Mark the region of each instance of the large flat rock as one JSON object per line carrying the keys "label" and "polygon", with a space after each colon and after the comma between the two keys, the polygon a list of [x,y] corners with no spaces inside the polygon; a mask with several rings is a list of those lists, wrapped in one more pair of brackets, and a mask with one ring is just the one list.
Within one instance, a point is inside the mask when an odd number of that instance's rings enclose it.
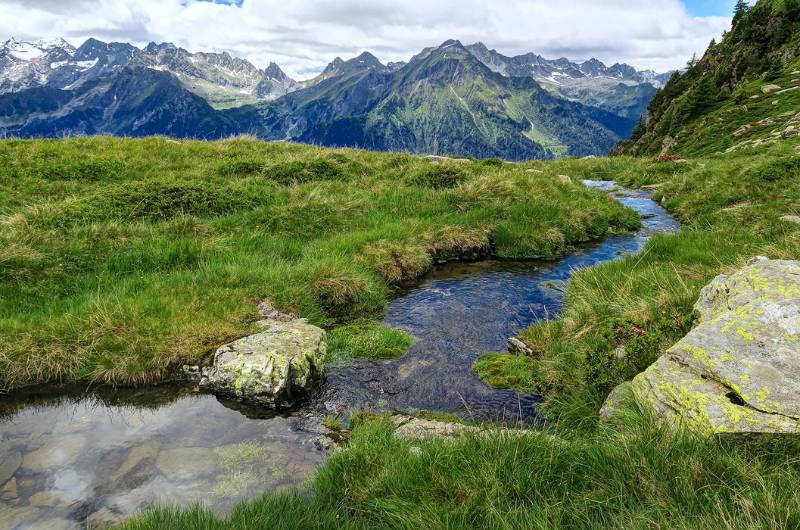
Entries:
{"label": "large flat rock", "polygon": [[695,308],[701,317],[698,326],[633,381],[633,394],[639,405],[654,409],[660,416],[705,434],[736,433],[800,433],[800,261],[771,261],[760,257],[732,276],[719,276],[703,290]]}

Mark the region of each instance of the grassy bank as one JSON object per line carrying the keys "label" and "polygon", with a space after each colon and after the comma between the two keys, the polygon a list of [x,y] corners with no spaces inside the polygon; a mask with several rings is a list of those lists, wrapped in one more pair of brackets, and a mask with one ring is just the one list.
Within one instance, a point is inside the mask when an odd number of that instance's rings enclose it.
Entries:
{"label": "grassy bank", "polygon": [[394,285],[423,275],[435,261],[491,253],[501,257],[554,257],[563,254],[571,244],[639,226],[636,216],[603,196],[522,166],[495,161],[438,164],[424,158],[242,140],[219,142],[178,142],[157,138],[142,140],[92,138],[52,141],[2,141],[0,149],[0,389],[56,381],[79,381],[136,384],[160,380],[182,363],[199,363],[220,344],[251,331],[258,300],[270,298],[276,307],[295,312],[328,329],[358,322],[332,334],[332,355],[397,355],[410,340],[369,323],[380,315]]}

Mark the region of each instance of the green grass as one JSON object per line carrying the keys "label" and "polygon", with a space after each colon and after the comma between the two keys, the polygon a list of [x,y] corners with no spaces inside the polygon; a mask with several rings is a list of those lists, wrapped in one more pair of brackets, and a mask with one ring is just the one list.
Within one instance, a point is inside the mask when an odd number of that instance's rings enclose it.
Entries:
{"label": "green grass", "polygon": [[374,360],[384,360],[402,357],[405,353],[415,342],[415,338],[402,331],[374,322],[358,322],[334,329],[328,336],[328,355],[330,359],[335,360],[358,358],[366,358]]}
{"label": "green grass", "polygon": [[204,362],[217,346],[253,331],[258,301],[269,298],[280,310],[293,311],[332,332],[333,347],[343,356],[394,357],[408,347],[408,338],[370,324],[339,328],[378,319],[395,287],[425,274],[435,262],[466,256],[558,257],[577,243],[638,227],[636,215],[608,199],[602,193],[560,183],[550,174],[527,173],[528,166],[493,161],[438,165],[421,157],[259,142],[245,137],[221,142],[182,142],[161,138],[130,140],[99,137],[66,140],[0,141],[0,337],[0,388],[11,389],[38,383],[81,381],[120,384],[143,384],[169,377],[180,364]]}

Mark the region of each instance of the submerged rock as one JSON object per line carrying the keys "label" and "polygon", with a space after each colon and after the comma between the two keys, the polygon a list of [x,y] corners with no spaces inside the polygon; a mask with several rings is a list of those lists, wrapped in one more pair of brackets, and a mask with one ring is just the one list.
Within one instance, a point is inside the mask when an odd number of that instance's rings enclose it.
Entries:
{"label": "submerged rock", "polygon": [[695,307],[700,316],[700,324],[632,382],[633,394],[638,404],[652,409],[667,420],[681,423],[702,434],[741,433],[800,433],[800,261],[776,261],[758,258],[736,274],[718,277],[704,289]]}
{"label": "submerged rock", "polygon": [[262,313],[267,319],[260,322],[262,332],[235,341],[219,348],[215,354],[212,367],[204,370],[200,385],[201,389],[226,397],[269,408],[280,408],[291,407],[312,391],[324,375],[324,359],[326,352],[326,332],[304,320],[277,313],[268,312],[266,307],[262,307]]}
{"label": "submerged rock", "polygon": [[22,455],[16,451],[10,451],[0,455],[0,487],[13,478],[22,463]]}

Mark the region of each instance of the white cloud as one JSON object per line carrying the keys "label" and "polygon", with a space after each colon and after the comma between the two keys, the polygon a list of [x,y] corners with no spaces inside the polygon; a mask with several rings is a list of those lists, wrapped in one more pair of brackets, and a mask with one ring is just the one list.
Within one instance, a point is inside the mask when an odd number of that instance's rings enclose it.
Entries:
{"label": "white cloud", "polygon": [[719,37],[731,21],[724,17],[691,18],[680,0],[558,0],[507,0],[499,3],[482,0],[248,0],[240,7],[187,0],[0,0],[0,35],[34,38],[62,36],[77,45],[90,36],[106,40],[128,41],[141,46],[150,41],[169,41],[193,51],[228,51],[264,68],[270,60],[277,62],[291,75],[302,79],[318,72],[337,55],[347,58],[369,49],[384,61],[406,60],[423,48],[454,37],[465,43],[479,41],[508,55],[533,51],[549,58],[564,56],[574,59],[597,58],[607,63],[626,62],[635,66],[663,71],[682,66],[693,53],[702,54],[712,37]]}

